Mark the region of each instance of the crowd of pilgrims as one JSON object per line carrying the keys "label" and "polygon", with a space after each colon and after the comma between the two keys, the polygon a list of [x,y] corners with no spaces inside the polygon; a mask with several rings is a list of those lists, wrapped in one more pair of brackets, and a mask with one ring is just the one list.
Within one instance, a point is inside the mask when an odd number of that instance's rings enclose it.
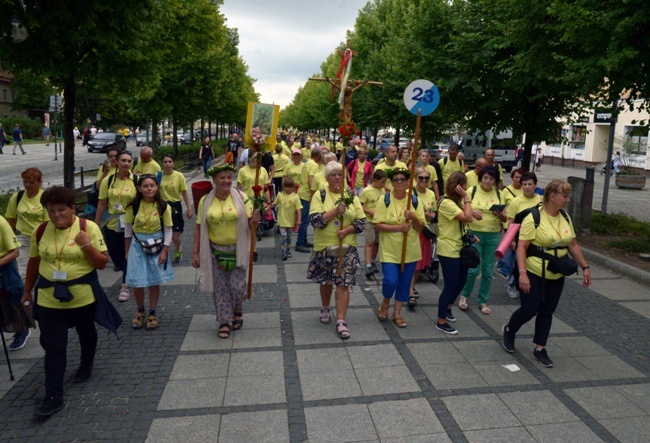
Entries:
{"label": "crowd of pilgrims", "polygon": [[[570,184],[555,179],[540,193],[535,173],[521,169],[511,171],[511,183],[504,187],[504,172],[489,148],[469,171],[457,146],[451,145],[448,156],[437,160],[435,152],[422,149],[414,157],[410,142],[401,150],[391,144],[369,160],[367,143],[352,139],[344,150],[341,142],[279,135],[273,151],[265,153],[245,148],[234,133],[226,149],[226,162],[217,165],[209,137],[204,140],[200,152],[205,175],[212,180],[212,190],[198,202],[191,252],[191,265],[199,270],[201,290],[212,293],[216,312],[217,336],[224,340],[243,326],[252,230],[268,215],[277,220],[282,260],[292,259],[293,233],[297,233],[294,251],[311,254],[305,277],[318,284],[321,301],[318,322],[335,325],[335,333],[344,341],[352,336],[346,319],[351,287],[357,283],[357,270],[362,267],[366,279],[380,280],[383,298],[376,313],[380,321],[391,319],[397,328],[407,327],[403,306],[416,307],[420,295],[415,287],[420,272],[430,266],[435,250],[443,273],[443,289],[439,296],[436,329],[446,334],[456,335],[454,307],[468,311],[477,276],[481,277],[475,304],[481,314],[490,315],[489,299],[497,249],[505,231],[521,213],[519,237],[496,269],[510,277],[508,295],[522,304],[503,328],[503,346],[507,352],[515,352],[515,335],[521,326],[535,317],[534,355],[544,367],[553,366],[545,347],[564,282],[564,274],[550,271],[543,253],[531,254],[531,250],[550,251],[557,257],[571,256],[583,270],[586,287],[591,281],[590,271],[577,243],[570,218],[564,211],[571,192]],[[72,380],[78,384],[91,378],[97,342],[96,322],[116,334],[123,320],[99,283],[97,271],[106,268],[109,258],[123,279],[116,301],[135,300],[135,313],[130,323],[133,329],[155,330],[159,325],[157,313],[161,284],[174,280],[173,265],[183,261],[180,237],[186,220],[195,217],[184,175],[174,169],[174,157],[165,155],[160,166],[146,146],[135,163],[131,152],[110,149],[93,185],[99,197],[93,220],[77,217],[74,192],[59,185],[42,190],[42,173],[35,167],[22,172],[24,190],[12,195],[4,218],[0,217],[0,318],[3,331],[15,333],[10,350],[22,349],[37,321],[40,328],[40,344],[45,351],[45,399],[34,415],[50,416],[64,407],[63,388],[69,327],[76,329],[81,349],[80,362]],[[464,264],[460,249],[470,244],[476,249],[481,264],[471,269]],[[256,178],[266,202],[261,214],[254,204]],[[364,235],[364,263],[360,262],[357,239]],[[414,171],[412,194],[408,198],[412,166]],[[308,226],[314,228],[313,243],[308,241]],[[532,208],[539,208],[535,216],[525,213]],[[334,294],[336,309],[329,307]]]}

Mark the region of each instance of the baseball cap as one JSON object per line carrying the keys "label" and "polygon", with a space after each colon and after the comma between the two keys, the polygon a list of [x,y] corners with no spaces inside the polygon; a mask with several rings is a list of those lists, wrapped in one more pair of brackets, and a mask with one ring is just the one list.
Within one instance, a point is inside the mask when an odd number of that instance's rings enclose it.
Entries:
{"label": "baseball cap", "polygon": [[292,155],[295,154],[301,154],[301,151],[299,149],[295,149],[293,150],[292,151]]}

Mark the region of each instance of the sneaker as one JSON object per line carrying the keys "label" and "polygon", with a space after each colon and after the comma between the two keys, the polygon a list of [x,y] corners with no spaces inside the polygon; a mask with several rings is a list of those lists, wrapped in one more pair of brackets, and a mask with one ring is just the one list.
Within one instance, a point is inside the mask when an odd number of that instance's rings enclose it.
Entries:
{"label": "sneaker", "polygon": [[503,333],[502,340],[502,345],[506,352],[510,353],[514,353],[516,349],[515,348],[515,334],[510,331],[505,324],[502,329]]}
{"label": "sneaker", "polygon": [[442,324],[438,322],[437,321],[436,328],[436,329],[446,334],[452,335],[456,335],[458,331],[454,328],[448,323]]}
{"label": "sneaker", "polygon": [[366,266],[365,271],[365,276],[366,278],[370,278],[374,275],[374,271],[372,268],[372,266]]}
{"label": "sneaker", "polygon": [[446,311],[446,320],[449,322],[456,322],[456,319],[453,314],[451,309],[449,307]]}
{"label": "sneaker", "polygon": [[290,251],[289,250],[286,254],[287,259],[288,258],[292,258],[292,255]]}
{"label": "sneaker", "polygon": [[536,359],[539,360],[540,364],[544,367],[548,368],[552,368],[553,366],[553,362],[548,356],[546,349],[544,348],[539,349],[535,348],[533,354]]}
{"label": "sneaker", "polygon": [[22,349],[25,345],[27,341],[31,334],[31,330],[29,328],[23,332],[15,333],[13,340],[10,346],[8,350],[15,351]]}
{"label": "sneaker", "polygon": [[48,417],[59,411],[63,409],[65,405],[62,398],[51,397],[47,397],[43,402],[41,406],[36,409],[33,414],[38,417]]}
{"label": "sneaker", "polygon": [[305,244],[305,246],[309,248],[313,248],[314,244],[310,242],[307,241]]}
{"label": "sneaker", "polygon": [[507,292],[508,296],[512,299],[516,299],[519,295],[518,290],[513,286],[508,286]]}
{"label": "sneaker", "polygon": [[297,252],[310,253],[311,253],[311,248],[310,248],[306,246],[296,246],[295,249]]}
{"label": "sneaker", "polygon": [[378,274],[380,272],[376,263],[374,261],[371,265],[372,269],[375,274]]}
{"label": "sneaker", "polygon": [[72,382],[76,384],[85,382],[89,379],[90,379],[92,372],[92,366],[86,367],[88,366],[80,366],[74,376]]}
{"label": "sneaker", "polygon": [[180,263],[180,262],[182,258],[182,253],[179,249],[174,255],[173,260],[175,264]]}
{"label": "sneaker", "polygon": [[287,255],[286,253],[282,255],[282,260],[285,261],[287,260]]}

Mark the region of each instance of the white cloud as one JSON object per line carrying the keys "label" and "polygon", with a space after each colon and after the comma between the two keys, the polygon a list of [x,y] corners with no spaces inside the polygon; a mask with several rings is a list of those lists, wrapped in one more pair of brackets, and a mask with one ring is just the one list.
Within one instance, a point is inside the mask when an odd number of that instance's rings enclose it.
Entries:
{"label": "white cloud", "polygon": [[240,40],[239,51],[249,68],[249,74],[256,79],[255,88],[264,103],[276,103],[283,107],[289,104],[299,89],[312,74],[320,72],[320,65],[341,41],[345,41],[346,31],[353,29],[358,12],[368,0],[302,0],[225,0],[220,10],[227,20],[227,26],[238,29]]}

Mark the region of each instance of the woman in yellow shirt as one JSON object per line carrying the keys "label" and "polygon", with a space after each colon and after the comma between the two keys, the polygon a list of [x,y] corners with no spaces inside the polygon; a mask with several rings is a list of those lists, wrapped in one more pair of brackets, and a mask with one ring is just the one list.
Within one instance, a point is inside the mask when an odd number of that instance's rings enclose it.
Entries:
{"label": "woman in yellow shirt", "polygon": [[480,272],[481,278],[478,299],[478,307],[483,315],[489,315],[492,311],[486,304],[490,293],[495,261],[495,252],[500,241],[501,224],[507,221],[505,208],[501,211],[492,209],[492,205],[505,205],[503,193],[498,191],[499,172],[497,168],[492,166],[488,166],[481,169],[479,173],[479,185],[469,190],[473,211],[473,219],[469,226],[479,242],[474,245],[480,256],[480,267],[470,269],[459,302],[460,310],[468,310],[467,302],[473,290],[476,279]]}
{"label": "woman in yellow shirt", "polygon": [[122,286],[117,301],[124,302],[130,298],[129,288],[125,283],[127,271],[127,265],[124,236],[125,218],[126,208],[135,197],[137,191],[133,175],[130,170],[133,159],[132,154],[126,150],[118,154],[118,168],[115,174],[101,181],[98,206],[94,222],[100,226],[104,212],[108,210],[108,219],[103,231],[107,246],[109,255],[116,269],[122,272]]}
{"label": "woman in yellow shirt", "polygon": [[[417,195],[420,203],[423,207],[426,225],[431,223],[435,217],[436,213],[436,194],[428,187],[431,177],[429,171],[423,167],[418,167],[415,171],[416,187]],[[413,276],[410,289],[410,294],[408,302],[408,307],[415,307],[419,294],[415,288],[415,284],[419,277],[420,272],[428,267],[431,261],[432,241],[425,236],[423,232],[418,233],[420,247],[422,255],[421,259],[417,262]]]}
{"label": "woman in yellow shirt", "polygon": [[289,157],[283,153],[284,148],[281,144],[277,144],[275,149],[275,153],[272,155],[274,163],[274,176],[273,181],[275,193],[276,195],[280,193],[282,189],[282,179],[286,176],[285,168],[290,162]]}
{"label": "woman in yellow shirt", "polygon": [[[392,318],[397,327],[402,328],[408,326],[401,316],[401,306],[409,300],[411,283],[417,262],[422,258],[418,233],[422,231],[425,221],[424,204],[412,202],[411,209],[407,211],[407,189],[409,185],[408,180],[410,173],[408,169],[397,168],[392,170],[388,175],[394,189],[382,199],[377,202],[373,219],[376,229],[379,233],[379,251],[383,277],[382,286],[383,299],[379,309],[379,319],[383,321],[387,319],[390,305],[390,300],[395,294],[395,300]],[[403,272],[401,268],[401,255],[404,239],[404,233],[407,233],[407,244]]]}
{"label": "woman in yellow shirt", "polygon": [[[152,330],[158,328],[158,320],[156,316],[156,310],[160,293],[160,284],[173,280],[174,276],[168,255],[168,251],[172,240],[172,206],[163,202],[156,179],[148,174],[138,178],[136,198],[128,205],[125,217],[125,248],[131,272],[127,273],[126,284],[134,289],[134,296],[137,306],[137,311],[132,322],[133,329],[141,329],[145,321],[144,288],[149,287],[150,314],[146,317],[146,330]],[[157,243],[162,243],[157,248],[158,252],[152,255],[145,253],[145,248],[149,248]]]}
{"label": "woman in yellow shirt", "polygon": [[104,269],[108,261],[106,246],[99,227],[91,221],[81,220],[75,216],[74,192],[62,186],[54,186],[44,191],[41,201],[47,209],[50,221],[37,228],[31,237],[30,256],[21,304],[32,310],[41,330],[40,343],[45,352],[44,362],[45,374],[45,398],[41,406],[34,411],[34,416],[47,417],[64,408],[63,391],[69,328],[74,327],[79,337],[80,352],[80,365],[73,378],[73,383],[83,383],[91,377],[98,337],[95,321],[115,333],[121,322],[121,317],[107,299],[98,277],[97,270]]}
{"label": "woman in yellow shirt", "polygon": [[228,164],[223,164],[208,170],[215,186],[212,191],[202,198],[199,203],[194,233],[192,266],[200,270],[201,290],[212,292],[219,324],[218,331],[218,338],[226,339],[230,337],[231,328],[236,331],[243,327],[243,302],[246,296],[247,280],[247,271],[250,255],[251,223],[259,222],[260,216],[259,211],[253,211],[252,201],[240,191],[232,188],[235,166]]}
{"label": "woman in yellow shirt", "polygon": [[564,211],[570,199],[571,186],[562,180],[553,180],[545,189],[542,205],[539,210],[539,224],[536,228],[533,213],[525,216],[520,229],[517,250],[517,259],[521,307],[513,313],[507,325],[504,326],[502,344],[505,350],[510,353],[515,352],[515,335],[524,324],[536,317],[533,341],[535,345],[533,354],[543,367],[552,367],[553,363],[545,349],[552,324],[553,314],[557,307],[563,289],[564,274],[551,272],[548,259],[543,259],[545,253],[562,258],[569,254],[583,270],[583,286],[589,287],[591,283],[590,269],[577,242],[571,221]]}
{"label": "woman in yellow shirt", "polygon": [[174,157],[170,154],[165,154],[162,161],[163,167],[163,172],[160,187],[160,193],[164,201],[168,203],[171,208],[172,220],[173,225],[172,230],[172,242],[175,247],[175,252],[173,258],[174,263],[178,263],[182,260],[181,241],[180,236],[184,231],[184,223],[181,196],[184,201],[187,208],[187,217],[189,221],[193,216],[193,208],[189,201],[185,177],[181,172],[174,170]]}
{"label": "woman in yellow shirt", "polygon": [[[248,198],[254,198],[253,186],[255,185],[256,171],[258,164],[258,160],[261,155],[257,152],[250,153],[248,164],[239,170],[237,177],[237,189],[244,192]],[[258,185],[264,187],[270,183],[269,176],[265,168],[261,167],[259,169],[259,176]],[[268,201],[269,199],[268,190],[264,191]]]}
{"label": "woman in yellow shirt", "polygon": [[[336,286],[336,331],[341,339],[347,339],[351,336],[346,323],[346,318],[350,295],[349,287],[356,284],[356,270],[360,264],[357,248],[357,234],[363,232],[365,221],[365,215],[358,198],[354,195],[350,205],[340,201],[341,193],[344,188],[342,167],[340,163],[330,162],[325,168],[325,178],[328,184],[327,188],[314,193],[310,203],[309,217],[314,230],[314,247],[308,267],[307,278],[319,284],[322,307],[320,311],[320,322],[328,325],[331,321],[330,312],[330,301],[334,286]],[[340,243],[344,249],[343,254],[342,272],[339,274],[339,253]]]}
{"label": "woman in yellow shirt", "polygon": [[445,334],[456,335],[458,331],[448,323],[456,321],[451,308],[466,282],[468,272],[468,268],[461,266],[460,251],[463,246],[463,236],[466,224],[472,221],[472,209],[471,202],[466,191],[467,177],[463,172],[453,171],[445,182],[445,195],[438,201],[438,223],[439,233],[437,247],[437,251],[443,275],[444,285],[438,301],[438,319],[436,328]]}

